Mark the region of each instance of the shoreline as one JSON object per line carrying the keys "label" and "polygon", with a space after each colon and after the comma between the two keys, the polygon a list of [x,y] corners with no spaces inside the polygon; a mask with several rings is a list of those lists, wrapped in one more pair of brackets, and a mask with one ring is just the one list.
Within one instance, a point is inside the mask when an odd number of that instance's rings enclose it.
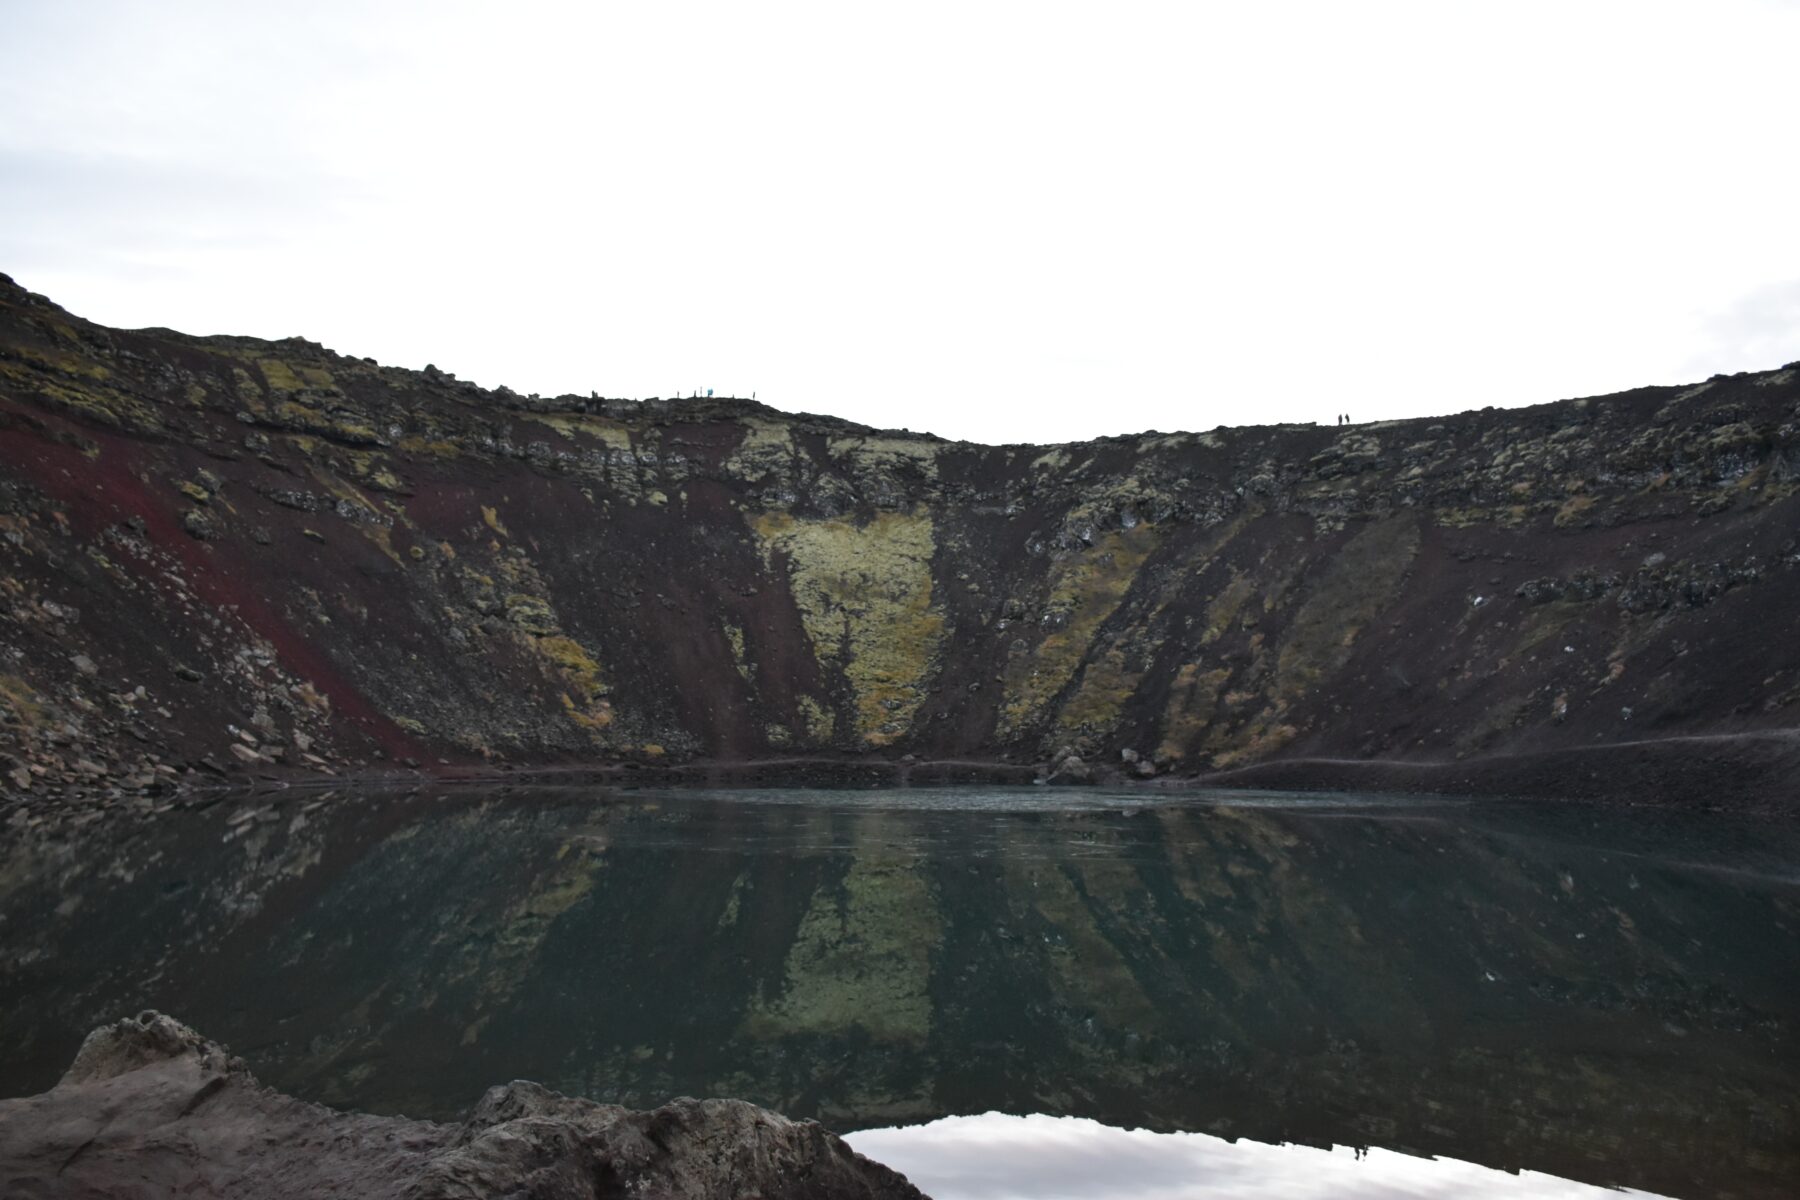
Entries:
{"label": "shoreline", "polygon": [[202,783],[186,777],[157,792],[115,796],[96,789],[16,798],[15,811],[38,817],[60,809],[75,813],[115,807],[153,814],[237,795],[294,789],[306,792],[424,786],[624,786],[636,788],[880,788],[991,786],[1105,787],[1177,795],[1183,792],[1249,790],[1423,795],[1726,812],[1792,818],[1800,814],[1800,730],[1675,737],[1538,752],[1439,760],[1311,758],[1278,759],[1223,771],[1139,777],[1120,764],[1094,768],[1087,780],[1052,779],[1053,764],[970,758],[907,760],[874,755],[825,755],[647,764],[574,762],[381,768],[370,765],[342,772],[264,770],[227,774]]}

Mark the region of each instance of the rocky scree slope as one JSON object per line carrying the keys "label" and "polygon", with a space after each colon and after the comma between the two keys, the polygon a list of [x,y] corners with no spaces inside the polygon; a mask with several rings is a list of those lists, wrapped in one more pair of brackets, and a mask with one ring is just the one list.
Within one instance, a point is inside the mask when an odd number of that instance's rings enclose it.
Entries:
{"label": "rocky scree slope", "polygon": [[[104,329],[0,277],[0,788],[35,802],[73,792],[153,797],[190,772],[334,771],[385,764],[750,762],[816,756],[1041,763],[1062,778],[1087,778],[1098,764],[1140,775],[1298,778],[1296,763],[1354,780],[1356,764],[1484,764],[1518,790],[1637,789],[1640,747],[1675,749],[1697,795],[1731,780],[1710,755],[1755,760],[1754,780],[1791,780],[1800,685],[1800,366],[1526,408],[1343,427],[1292,425],[1122,437],[1058,446],[981,446],[779,412],[744,400],[623,400],[486,391],[440,370],[388,368],[310,343]],[[1485,768],[1418,767],[1425,782],[1479,787]]]}

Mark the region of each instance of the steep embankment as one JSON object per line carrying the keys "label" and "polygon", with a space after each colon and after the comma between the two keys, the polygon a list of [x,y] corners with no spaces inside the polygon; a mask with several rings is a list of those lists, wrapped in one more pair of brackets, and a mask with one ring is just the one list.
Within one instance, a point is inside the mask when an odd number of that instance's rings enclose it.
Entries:
{"label": "steep embankment", "polygon": [[1349,427],[1280,426],[1117,438],[1053,447],[983,447],[774,411],[749,402],[530,398],[333,353],[313,343],[106,330],[0,279],[0,783],[35,796],[75,783],[144,789],[192,769],[340,769],[373,761],[664,762],[832,755],[1117,763],[1130,750],[1167,775],[1232,772],[1291,783],[1370,778],[1396,786],[1482,786],[1490,776],[1522,791],[1637,791],[1651,761],[1686,771],[1683,795],[1792,779],[1800,681],[1800,368],[1519,409]]}

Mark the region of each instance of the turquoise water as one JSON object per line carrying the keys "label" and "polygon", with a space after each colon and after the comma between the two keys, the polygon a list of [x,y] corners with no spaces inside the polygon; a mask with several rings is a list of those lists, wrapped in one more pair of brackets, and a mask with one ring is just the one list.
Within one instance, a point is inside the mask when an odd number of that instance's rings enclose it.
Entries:
{"label": "turquoise water", "polygon": [[51,1085],[89,1026],[150,1006],[172,1013],[243,1054],[266,1083],[334,1106],[455,1117],[490,1084],[524,1076],[564,1091],[642,1107],[679,1095],[735,1095],[848,1131],[997,1111],[1276,1143],[1384,1149],[1678,1195],[1786,1195],[1799,1174],[1800,846],[1791,827],[1722,816],[1351,796],[1236,795],[1204,799],[1037,789],[677,792],[513,788],[243,797],[142,822],[16,833],[0,871],[0,1094],[22,1094]]}

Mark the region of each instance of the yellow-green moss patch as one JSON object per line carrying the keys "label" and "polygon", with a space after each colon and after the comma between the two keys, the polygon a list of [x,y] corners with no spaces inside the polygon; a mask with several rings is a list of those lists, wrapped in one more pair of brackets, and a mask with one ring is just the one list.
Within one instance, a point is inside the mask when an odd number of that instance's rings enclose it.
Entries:
{"label": "yellow-green moss patch", "polygon": [[1148,523],[1106,535],[1088,550],[1058,561],[1052,570],[1046,616],[1058,625],[1031,654],[1019,656],[1009,668],[998,727],[1001,736],[1015,735],[1040,717],[1051,700],[1066,686],[1089,651],[1096,633],[1127,595],[1139,569],[1158,543],[1159,533]]}
{"label": "yellow-green moss patch", "polygon": [[1219,667],[1206,672],[1199,663],[1185,663],[1178,671],[1171,687],[1164,715],[1163,732],[1159,753],[1172,758],[1182,758],[1187,748],[1203,735],[1210,726],[1222,691],[1231,674],[1229,669]]}
{"label": "yellow-green moss patch", "polygon": [[1283,704],[1297,698],[1344,664],[1357,637],[1397,595],[1421,543],[1418,528],[1411,516],[1397,516],[1372,523],[1345,544],[1310,590],[1280,639],[1273,696]]}
{"label": "yellow-green moss patch", "polygon": [[33,690],[18,676],[0,675],[0,699],[14,715],[19,725],[27,730],[35,730],[44,717],[43,709],[36,699]]}
{"label": "yellow-green moss patch", "polygon": [[567,436],[584,435],[601,442],[610,449],[630,451],[632,447],[631,430],[623,423],[603,417],[586,414],[536,414],[529,418]]}
{"label": "yellow-green moss patch", "polygon": [[863,525],[847,519],[801,522],[782,512],[764,513],[751,523],[768,559],[779,553],[789,562],[792,594],[820,665],[842,673],[851,686],[856,706],[856,736],[868,745],[885,745],[905,733],[924,696],[944,639],[944,615],[933,603],[931,564],[936,545],[930,515],[918,510],[908,513],[883,513]]}
{"label": "yellow-green moss patch", "polygon": [[288,392],[301,390],[305,386],[302,381],[286,363],[278,359],[260,359],[257,364],[270,388],[276,391]]}

